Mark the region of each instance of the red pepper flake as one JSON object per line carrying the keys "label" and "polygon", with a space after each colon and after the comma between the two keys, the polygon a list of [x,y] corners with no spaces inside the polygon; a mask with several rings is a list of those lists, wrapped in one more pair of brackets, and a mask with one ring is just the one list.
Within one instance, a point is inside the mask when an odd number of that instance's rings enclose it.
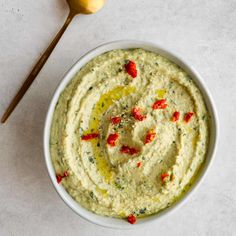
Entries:
{"label": "red pepper flake", "polygon": [[140,166],[141,168],[142,162],[138,162],[137,165],[138,169]]}
{"label": "red pepper flake", "polygon": [[148,131],[148,132],[145,139],[145,144],[149,143],[153,141],[156,135],[156,133],[152,130]]}
{"label": "red pepper flake", "polygon": [[180,112],[176,111],[173,113],[172,120],[174,122],[178,121],[180,116]]}
{"label": "red pepper flake", "polygon": [[167,107],[166,100],[167,99],[160,99],[162,100],[158,100],[155,102],[154,103],[152,106],[152,107],[154,110],[159,109],[165,109]]}
{"label": "red pepper flake", "polygon": [[122,153],[127,153],[127,155],[130,151],[130,148],[127,146],[123,145],[120,150]]}
{"label": "red pepper flake", "polygon": [[133,108],[131,113],[135,120],[142,121],[147,118],[146,117],[146,116],[141,114],[141,109],[137,107],[135,107]]}
{"label": "red pepper flake", "polygon": [[131,61],[129,61],[126,65],[125,63],[125,68],[127,73],[133,78],[136,78],[137,76],[137,71],[135,62]]}
{"label": "red pepper flake", "polygon": [[99,137],[99,134],[97,133],[88,133],[90,134],[83,135],[82,138],[81,136],[82,140],[86,141]]}
{"label": "red pepper flake", "polygon": [[119,124],[121,121],[121,117],[117,117],[119,116],[111,118],[112,125],[113,124],[116,125],[114,124]]}
{"label": "red pepper flake", "polygon": [[69,175],[67,171],[65,171],[63,177],[68,177]]}
{"label": "red pepper flake", "polygon": [[57,183],[60,184],[61,182],[63,177],[59,174],[56,175]]}
{"label": "red pepper flake", "polygon": [[69,175],[67,171],[65,171],[63,175],[63,176],[59,174],[56,175],[57,183],[60,184],[63,178],[70,176]]}
{"label": "red pepper flake", "polygon": [[166,177],[170,176],[169,175],[168,173],[162,173],[161,175],[161,179],[164,183]]}
{"label": "red pepper flake", "polygon": [[130,214],[127,218],[127,219],[130,224],[135,224],[136,222],[136,217],[132,214]]}
{"label": "red pepper flake", "polygon": [[194,114],[193,112],[189,112],[185,114],[184,119],[186,123],[188,123]]}
{"label": "red pepper flake", "polygon": [[110,134],[107,139],[107,142],[109,145],[114,147],[116,144],[117,143],[115,143],[119,136],[117,133],[113,133],[115,134]]}
{"label": "red pepper flake", "polygon": [[139,151],[138,149],[134,148],[124,145],[123,145],[120,150],[120,152],[131,155],[137,154]]}

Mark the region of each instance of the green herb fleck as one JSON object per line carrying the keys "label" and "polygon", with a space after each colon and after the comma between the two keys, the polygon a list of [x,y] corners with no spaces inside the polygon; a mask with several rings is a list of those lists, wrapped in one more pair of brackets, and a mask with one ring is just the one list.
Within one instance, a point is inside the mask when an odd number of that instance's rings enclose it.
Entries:
{"label": "green herb fleck", "polygon": [[91,191],[89,194],[92,199],[94,199],[94,193]]}
{"label": "green herb fleck", "polygon": [[146,207],[139,210],[140,215],[141,214],[145,214],[146,210]]}
{"label": "green herb fleck", "polygon": [[94,159],[91,157],[88,158],[90,162],[94,164]]}
{"label": "green herb fleck", "polygon": [[115,182],[115,186],[119,189],[123,190],[124,188],[121,184],[119,179],[118,178]]}
{"label": "green herb fleck", "polygon": [[173,82],[171,81],[169,85],[169,89],[173,86]]}
{"label": "green herb fleck", "polygon": [[120,123],[118,126],[118,128],[123,128],[123,125]]}

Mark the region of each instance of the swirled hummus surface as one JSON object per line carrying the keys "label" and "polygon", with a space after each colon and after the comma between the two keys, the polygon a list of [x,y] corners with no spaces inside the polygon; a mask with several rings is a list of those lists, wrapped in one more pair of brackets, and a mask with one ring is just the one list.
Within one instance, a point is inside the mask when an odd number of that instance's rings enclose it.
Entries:
{"label": "swirled hummus surface", "polygon": [[199,90],[188,74],[175,64],[162,56],[142,49],[133,49],[131,50],[116,50],[108,52],[97,57],[85,65],[71,81],[62,93],[55,108],[51,130],[50,143],[51,158],[57,175],[58,181],[77,202],[86,208],[100,215],[122,218],[127,217],[131,214],[140,217],[158,212],[172,205],[186,190],[192,183],[204,160],[207,151],[209,131],[208,122],[208,113],[202,96]]}

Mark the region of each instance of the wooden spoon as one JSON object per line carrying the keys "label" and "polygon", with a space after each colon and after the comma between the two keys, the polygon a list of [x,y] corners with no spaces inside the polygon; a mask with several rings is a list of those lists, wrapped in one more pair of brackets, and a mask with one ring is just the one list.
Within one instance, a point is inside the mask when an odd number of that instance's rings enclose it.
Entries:
{"label": "wooden spoon", "polygon": [[53,40],[39,60],[29,75],[24,82],[22,86],[18,92],[15,96],[7,109],[1,119],[1,123],[4,123],[10,115],[22,98],[44,65],[55,47],[68,26],[76,14],[92,14],[96,12],[102,8],[104,4],[105,0],[67,0],[70,10],[69,14],[64,24]]}

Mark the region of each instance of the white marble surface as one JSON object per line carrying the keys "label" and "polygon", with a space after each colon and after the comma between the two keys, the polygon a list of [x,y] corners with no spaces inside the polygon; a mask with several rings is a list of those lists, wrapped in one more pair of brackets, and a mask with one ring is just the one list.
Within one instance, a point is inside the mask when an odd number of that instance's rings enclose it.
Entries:
{"label": "white marble surface", "polygon": [[[0,236],[15,235],[81,235],[85,236],[96,235],[146,236],[151,235],[236,235],[236,140],[236,92],[236,0],[175,0],[108,0],[105,8],[96,15],[76,17],[70,26],[36,80],[6,124],[0,126]],[[163,45],[187,60],[201,73],[212,93],[216,103],[220,119],[221,131],[217,154],[214,162],[201,186],[183,207],[164,220],[138,230],[124,231],[103,228],[89,223],[72,212],[62,201],[53,188],[48,177],[44,162],[42,139],[45,115],[52,95],[62,76],[83,53],[102,43],[117,39],[138,39],[151,41]],[[63,0],[42,0],[38,1],[26,0],[0,0],[0,116],[5,109],[37,59],[64,21],[68,12],[66,4]]]}

